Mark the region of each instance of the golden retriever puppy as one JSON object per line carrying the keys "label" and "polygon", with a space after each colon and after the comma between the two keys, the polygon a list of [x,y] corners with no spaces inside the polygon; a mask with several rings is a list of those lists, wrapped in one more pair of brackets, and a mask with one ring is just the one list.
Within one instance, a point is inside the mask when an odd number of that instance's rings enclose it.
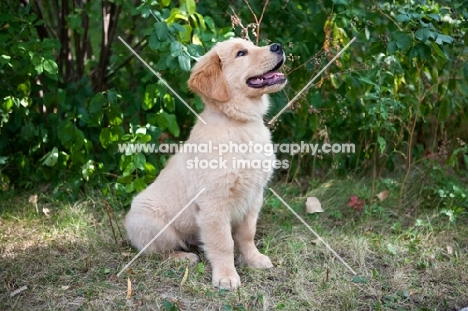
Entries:
{"label": "golden retriever puppy", "polygon": [[[234,248],[240,253],[239,261],[255,268],[269,268],[273,266],[269,258],[259,252],[254,243],[257,218],[262,205],[264,188],[272,174],[271,170],[245,165],[257,161],[275,161],[275,154],[264,152],[248,152],[234,148],[242,144],[259,144],[264,146],[271,144],[270,133],[262,121],[269,105],[268,93],[277,92],[285,86],[286,79],[282,73],[276,72],[284,63],[284,54],[281,46],[275,43],[265,47],[258,47],[246,40],[235,38],[218,44],[199,60],[193,69],[188,84],[190,89],[201,97],[206,106],[201,116],[207,124],[197,121],[185,145],[200,146],[211,144],[211,151],[200,148],[191,152],[178,152],[173,156],[154,182],[135,197],[125,220],[125,226],[130,242],[140,250],[163,229],[166,224],[204,188],[200,196],[147,248],[146,252],[169,253],[175,257],[197,262],[198,255],[186,252],[188,244],[201,244],[212,268],[212,281],[214,286],[225,289],[234,289],[242,284],[234,264]],[[237,165],[239,160],[244,161],[242,165]],[[233,147],[226,151],[226,145]]]}

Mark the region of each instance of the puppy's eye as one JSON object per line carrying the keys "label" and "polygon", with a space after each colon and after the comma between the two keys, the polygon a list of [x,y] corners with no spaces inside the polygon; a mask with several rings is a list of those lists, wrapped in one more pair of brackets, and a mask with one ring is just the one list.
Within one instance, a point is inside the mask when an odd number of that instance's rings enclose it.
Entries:
{"label": "puppy's eye", "polygon": [[243,50],[242,51],[238,51],[236,57],[239,57],[247,55],[247,51]]}

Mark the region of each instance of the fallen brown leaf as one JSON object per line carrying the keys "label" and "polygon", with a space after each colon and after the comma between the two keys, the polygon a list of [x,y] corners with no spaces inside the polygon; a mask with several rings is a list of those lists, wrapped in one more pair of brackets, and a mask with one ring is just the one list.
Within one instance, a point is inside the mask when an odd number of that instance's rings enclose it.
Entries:
{"label": "fallen brown leaf", "polygon": [[38,195],[36,194],[32,195],[30,195],[28,199],[28,202],[34,205],[38,203],[37,202]]}
{"label": "fallen brown leaf", "polygon": [[377,197],[379,200],[381,202],[388,198],[389,194],[389,191],[388,190],[385,190],[381,191],[378,195],[377,193]]}
{"label": "fallen brown leaf", "polygon": [[323,212],[323,209],[321,208],[321,204],[317,197],[308,197],[306,203],[306,212],[310,214],[315,213]]}
{"label": "fallen brown leaf", "polygon": [[446,249],[447,247],[447,252],[449,255],[453,255],[453,247],[449,245],[447,245]]}
{"label": "fallen brown leaf", "polygon": [[47,208],[43,208],[42,211],[46,217],[50,217],[50,210]]}

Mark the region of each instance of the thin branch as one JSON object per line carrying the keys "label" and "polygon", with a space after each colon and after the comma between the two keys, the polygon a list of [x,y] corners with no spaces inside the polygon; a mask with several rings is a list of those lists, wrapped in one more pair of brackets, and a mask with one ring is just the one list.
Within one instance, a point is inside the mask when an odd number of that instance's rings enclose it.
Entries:
{"label": "thin branch", "polygon": [[256,45],[258,45],[260,36],[260,29],[261,25],[264,15],[267,6],[269,2],[269,0],[266,0],[263,7],[262,12],[260,16],[260,19],[257,18],[257,16],[251,7],[248,1],[249,0],[244,0],[255,20],[256,28],[255,32],[256,40]]}
{"label": "thin branch", "polygon": [[375,0],[373,0],[375,6],[380,13],[390,20],[397,26],[400,31],[402,31],[403,30],[397,22],[391,17],[387,14],[383,12],[378,4]]}
{"label": "thin branch", "polygon": [[244,0],[244,1],[248,7],[250,11],[254,17],[256,24],[258,25],[259,23],[256,15],[252,9],[248,1],[246,0]]}
{"label": "thin branch", "polygon": [[258,42],[260,35],[260,29],[261,25],[267,6],[269,2],[269,0],[266,0],[264,4],[260,18],[257,24],[258,24],[256,31],[257,31],[257,44],[258,46]]}

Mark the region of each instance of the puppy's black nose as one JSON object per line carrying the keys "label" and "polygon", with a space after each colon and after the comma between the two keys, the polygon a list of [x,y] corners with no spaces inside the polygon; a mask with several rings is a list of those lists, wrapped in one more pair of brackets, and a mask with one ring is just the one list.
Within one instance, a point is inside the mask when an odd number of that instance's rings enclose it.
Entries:
{"label": "puppy's black nose", "polygon": [[272,43],[274,44],[270,45],[270,51],[274,53],[281,54],[283,54],[283,51],[281,45],[278,43]]}

